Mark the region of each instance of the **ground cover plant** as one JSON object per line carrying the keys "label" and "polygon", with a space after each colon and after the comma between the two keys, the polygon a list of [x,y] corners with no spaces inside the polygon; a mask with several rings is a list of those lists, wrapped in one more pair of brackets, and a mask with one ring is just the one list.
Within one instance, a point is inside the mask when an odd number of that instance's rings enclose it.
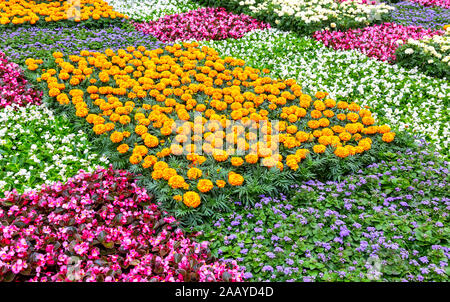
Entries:
{"label": "ground cover plant", "polygon": [[443,36],[417,40],[409,40],[396,51],[398,57],[397,61],[399,65],[409,68],[417,67],[422,71],[427,74],[441,78],[450,78],[450,28],[447,24],[445,33]]}
{"label": "ground cover plant", "polygon": [[430,6],[434,7],[435,6],[442,7],[448,9],[450,9],[450,1],[448,0],[409,0],[412,2],[420,4],[424,6]]}
{"label": "ground cover plant", "polygon": [[95,166],[108,164],[108,160],[95,152],[89,143],[87,135],[80,131],[74,131],[71,122],[62,116],[56,115],[45,106],[36,106],[18,107],[9,106],[0,110],[0,197],[4,197],[4,192],[15,189],[19,192],[29,189],[37,188],[44,184],[50,184],[56,181],[64,181],[75,174],[80,168],[92,172]]}
{"label": "ground cover plant", "polygon": [[180,40],[188,40],[192,39],[199,40],[220,40],[228,38],[238,39],[248,32],[255,29],[264,29],[271,26],[241,13],[239,15],[227,12],[224,8],[202,8],[197,10],[193,10],[185,13],[170,15],[166,16],[154,21],[139,23],[134,23],[136,30],[151,35],[164,42],[168,42]]}
{"label": "ground cover plant", "polygon": [[441,29],[444,26],[448,24],[448,20],[450,20],[450,10],[439,7],[427,7],[414,2],[408,1],[402,1],[391,5],[396,9],[390,11],[389,15],[389,19],[393,22],[404,25],[408,25],[421,26],[425,28]]}
{"label": "ground cover plant", "polygon": [[66,27],[46,28],[34,27],[28,28],[22,27],[2,30],[0,33],[0,46],[3,52],[7,55],[9,59],[23,66],[27,58],[38,56],[42,58],[51,57],[54,52],[62,52],[66,54],[78,54],[81,50],[98,51],[103,51],[109,48],[115,50],[136,44],[145,46],[148,48],[157,48],[163,46],[164,44],[151,37],[135,31],[132,31],[115,26],[106,26],[101,29],[92,29],[82,24],[78,24],[72,27]]}
{"label": "ground cover plant", "polygon": [[145,21],[156,20],[165,16],[183,13],[201,8],[201,7],[197,2],[189,0],[143,0],[139,1],[127,0],[106,0],[111,5],[118,11],[128,16],[133,20],[140,21]]}
{"label": "ground cover plant", "polygon": [[[294,186],[290,195],[261,196],[259,202],[244,211],[240,210],[219,220],[211,228],[205,228],[202,239],[211,241],[211,248],[224,258],[235,258],[252,276],[252,281],[448,281],[450,252],[449,241],[449,164],[427,148],[422,147],[418,150],[411,150],[392,155],[390,160],[372,164],[340,182],[309,180]],[[236,209],[241,208],[241,204],[236,200]]]}
{"label": "ground cover plant", "polygon": [[6,198],[0,199],[0,217],[2,221],[0,228],[0,281],[104,281],[108,282],[155,281],[241,281],[244,275],[242,269],[234,262],[218,262],[212,257],[207,245],[194,242],[178,227],[175,218],[164,215],[153,202],[152,197],[143,189],[136,186],[132,177],[129,173],[122,171],[100,169],[92,173],[81,172],[63,184],[59,182],[22,195],[12,192]]}

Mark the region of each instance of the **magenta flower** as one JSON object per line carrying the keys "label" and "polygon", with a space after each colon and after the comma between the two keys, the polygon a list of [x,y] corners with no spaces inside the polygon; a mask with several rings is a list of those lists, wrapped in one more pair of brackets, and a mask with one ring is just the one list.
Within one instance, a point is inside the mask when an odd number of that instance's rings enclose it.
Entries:
{"label": "magenta flower", "polygon": [[160,211],[146,190],[137,186],[129,172],[110,169],[99,170],[91,174],[82,171],[64,184],[58,183],[44,187],[39,191],[32,191],[21,195],[14,191],[6,193],[6,197],[0,200],[0,281],[105,281],[109,282],[122,281],[166,281],[170,282],[193,281],[243,281],[244,271],[235,261],[227,262],[219,262],[212,257],[207,243],[198,243],[190,239],[197,234],[188,236],[178,227],[178,223],[175,219]]}
{"label": "magenta flower", "polygon": [[442,8],[450,9],[450,0],[410,0],[408,1],[418,3],[425,6],[435,6],[444,7]]}
{"label": "magenta flower", "polygon": [[223,8],[202,8],[197,10],[193,10],[185,13],[170,15],[166,16],[154,21],[139,23],[133,22],[136,30],[152,35],[161,41],[168,42],[179,40],[188,40],[192,39],[199,40],[221,40],[229,38],[239,39],[248,32],[257,29],[265,29],[270,27],[270,25],[257,20],[249,16],[242,14],[238,15],[228,12]]}
{"label": "magenta flower", "polygon": [[41,102],[42,92],[37,91],[30,87],[20,68],[17,64],[8,61],[4,53],[0,51],[0,108],[13,105],[20,106],[24,106],[28,104],[32,104],[39,105]]}
{"label": "magenta flower", "polygon": [[317,40],[322,41],[325,45],[334,49],[345,50],[356,49],[370,57],[373,57],[383,61],[388,61],[392,62],[396,60],[395,52],[399,45],[405,43],[410,39],[421,39],[427,36],[440,35],[444,34],[444,30],[436,30],[426,29],[419,26],[405,26],[393,23],[383,23],[385,24],[369,26],[361,29],[352,29],[345,31],[337,31],[325,30],[314,32],[313,37]]}

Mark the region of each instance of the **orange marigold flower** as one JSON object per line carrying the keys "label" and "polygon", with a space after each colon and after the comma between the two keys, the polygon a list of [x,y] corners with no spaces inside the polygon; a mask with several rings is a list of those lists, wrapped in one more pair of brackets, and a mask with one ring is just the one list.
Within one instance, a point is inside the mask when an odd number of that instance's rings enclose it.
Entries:
{"label": "orange marigold flower", "polygon": [[126,144],[121,144],[121,145],[117,147],[118,152],[122,154],[127,152],[129,150],[129,146]]}
{"label": "orange marigold flower", "polygon": [[228,176],[228,183],[233,186],[238,186],[242,185],[244,181],[244,177],[239,174],[232,172],[230,172]]}
{"label": "orange marigold flower", "polygon": [[313,147],[313,151],[316,153],[321,154],[319,153],[324,153],[326,149],[326,146],[321,144],[317,144],[319,145],[314,145]]}
{"label": "orange marigold flower", "polygon": [[173,175],[175,176],[171,176],[168,181],[169,186],[170,186],[175,189],[182,188],[184,187],[185,182],[183,177],[179,175]]}
{"label": "orange marigold flower", "polygon": [[349,152],[347,148],[343,147],[337,147],[335,151],[334,152],[335,155],[339,157],[344,158],[348,156],[349,154]]}
{"label": "orange marigold flower", "polygon": [[231,160],[231,164],[234,166],[241,166],[244,162],[244,160],[240,157],[232,157]]}
{"label": "orange marigold flower", "polygon": [[189,191],[183,194],[183,202],[186,206],[195,208],[199,206],[201,202],[200,197],[197,192]]}
{"label": "orange marigold flower", "polygon": [[383,141],[388,143],[393,141],[395,136],[395,133],[393,132],[388,132],[383,134],[382,139]]}
{"label": "orange marigold flower", "polygon": [[114,132],[110,135],[110,140],[114,143],[118,143],[122,141],[124,137],[123,134],[123,133],[116,131]]}
{"label": "orange marigold flower", "polygon": [[206,179],[201,179],[198,181],[197,188],[200,192],[204,193],[208,192],[213,189],[214,185],[213,184],[210,180]]}

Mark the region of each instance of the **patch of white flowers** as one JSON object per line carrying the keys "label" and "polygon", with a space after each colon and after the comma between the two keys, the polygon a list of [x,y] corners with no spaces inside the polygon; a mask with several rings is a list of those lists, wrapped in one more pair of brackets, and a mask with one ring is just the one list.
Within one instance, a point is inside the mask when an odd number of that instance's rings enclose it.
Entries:
{"label": "patch of white flowers", "polygon": [[395,7],[381,3],[374,5],[363,4],[360,0],[340,2],[333,0],[267,0],[257,3],[253,0],[239,1],[240,6],[247,6],[249,10],[256,14],[274,13],[278,17],[288,16],[302,21],[307,24],[320,22],[328,20],[336,20],[351,19],[359,23],[367,23],[381,18],[381,15],[386,14]]}
{"label": "patch of white flowers", "polygon": [[268,30],[257,30],[249,33],[240,40],[204,41],[200,43],[214,48],[224,56],[231,56],[243,59],[250,65],[259,68],[267,68],[271,70],[271,76],[282,78],[296,78],[306,90],[312,93],[319,91],[326,91],[334,98],[338,100],[354,101],[360,104],[369,106],[375,115],[381,120],[400,130],[408,129],[419,137],[424,138],[437,144],[438,148],[446,150],[449,146],[450,136],[450,128],[448,102],[450,98],[450,87],[448,81],[432,78],[413,70],[406,70],[400,67],[369,58],[355,50],[349,51],[335,51],[310,38],[299,38],[293,34],[274,29]]}
{"label": "patch of white flowers", "polygon": [[[432,63],[436,60],[446,64],[450,67],[450,27],[446,30],[445,35],[435,35],[432,37],[425,38],[421,40],[417,40],[411,39],[408,40],[408,45],[417,47],[421,51],[432,58],[428,60],[428,63]],[[405,54],[411,54],[415,51],[409,47],[404,50]]]}
{"label": "patch of white flowers", "polygon": [[200,5],[190,0],[104,0],[117,11],[126,15],[135,20],[142,21],[155,20],[168,15],[177,14],[200,8]]}
{"label": "patch of white flowers", "polygon": [[109,160],[92,152],[86,135],[81,131],[74,133],[70,127],[67,120],[62,117],[53,115],[52,111],[43,106],[15,107],[8,106],[0,111],[0,197],[4,192],[14,188],[20,191],[37,188],[44,184],[49,184],[55,181],[64,181],[73,176],[81,169],[92,173],[98,165],[107,166]]}

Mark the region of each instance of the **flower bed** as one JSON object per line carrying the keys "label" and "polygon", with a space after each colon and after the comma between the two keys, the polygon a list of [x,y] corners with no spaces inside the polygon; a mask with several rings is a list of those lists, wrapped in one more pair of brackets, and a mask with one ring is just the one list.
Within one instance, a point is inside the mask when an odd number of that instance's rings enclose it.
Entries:
{"label": "flower bed", "polygon": [[21,192],[27,189],[39,188],[44,183],[48,184],[58,181],[63,181],[77,173],[80,168],[91,171],[98,165],[104,165],[108,163],[107,159],[96,154],[88,141],[87,137],[82,131],[76,132],[68,120],[60,116],[56,116],[44,106],[13,107],[9,106],[0,110],[0,197],[4,197],[4,192],[14,189]]}
{"label": "flower bed", "polygon": [[212,228],[206,228],[201,238],[212,242],[211,248],[223,257],[236,259],[252,276],[251,281],[430,281],[443,281],[448,278],[450,249],[447,244],[449,233],[449,210],[450,200],[447,193],[450,186],[448,176],[449,163],[440,159],[425,148],[418,151],[409,151],[394,155],[390,161],[373,164],[340,182],[322,182],[315,180],[304,182],[294,187],[291,196],[262,196],[254,208],[243,210],[237,201],[237,212],[216,222]]}
{"label": "flower bed", "polygon": [[243,281],[243,271],[234,261],[227,263],[214,261],[206,244],[195,243],[181,230],[173,217],[166,216],[159,210],[145,190],[136,186],[130,174],[120,171],[100,169],[91,174],[83,172],[68,180],[65,184],[58,183],[22,195],[12,192],[5,198],[0,200],[0,244],[0,281],[104,281],[108,282],[153,281]]}
{"label": "flower bed", "polygon": [[424,6],[437,6],[442,7],[448,9],[450,9],[450,0],[408,0],[411,2],[417,3]]}
{"label": "flower bed", "polygon": [[384,3],[374,5],[362,3],[358,1],[319,0],[315,1],[301,0],[264,0],[260,1],[252,0],[247,0],[243,1],[237,0],[199,0],[198,2],[202,3],[208,6],[221,6],[235,12],[242,12],[263,21],[271,23],[271,25],[276,26],[283,30],[290,30],[303,34],[308,34],[327,27],[334,26],[339,29],[356,28],[374,23],[379,23],[386,19],[390,11],[394,8]]}
{"label": "flower bed", "polygon": [[[61,104],[80,119],[85,119],[101,140],[100,144],[109,150],[111,162],[122,167],[131,166],[130,171],[144,173],[143,182],[152,191],[164,192],[160,196],[163,206],[178,210],[177,218],[190,213],[196,216],[189,223],[198,223],[199,215],[212,215],[211,210],[228,209],[227,197],[236,193],[247,203],[252,202],[252,196],[276,190],[276,184],[287,190],[289,177],[299,179],[316,172],[318,177],[338,177],[342,174],[356,169],[384,152],[398,148],[405,143],[403,136],[397,138],[387,125],[377,126],[370,111],[354,103],[338,102],[327,98],[327,93],[318,91],[314,96],[302,92],[302,88],[293,80],[277,81],[265,76],[258,70],[246,66],[244,61],[228,57],[222,60],[216,51],[207,47],[198,48],[196,43],[185,43],[149,51],[141,47],[118,51],[106,50],[104,54],[83,52],[78,56],[64,57],[62,53],[54,53],[54,62],[46,62],[54,68],[43,71],[39,79],[44,82],[46,92],[53,102]],[[36,60],[28,59],[28,69],[41,71],[46,65],[39,66]],[[262,131],[263,136],[258,139],[255,131]],[[123,76],[109,77],[120,72]],[[280,119],[280,123],[271,122]]]}
{"label": "flower bed", "polygon": [[57,51],[69,54],[77,54],[84,49],[91,51],[103,51],[109,48],[116,50],[133,44],[143,45],[150,49],[165,46],[163,44],[150,37],[139,32],[126,30],[113,26],[107,26],[101,29],[91,29],[83,24],[79,24],[69,28],[65,27],[50,28],[30,27],[7,29],[0,32],[0,47],[12,61],[24,65],[25,59],[37,56],[42,58],[51,57],[52,53]]}
{"label": "flower bed", "polygon": [[42,92],[36,91],[35,89],[31,88],[20,67],[16,64],[8,61],[4,53],[0,51],[0,109],[11,105],[20,106],[24,106],[28,104],[40,104],[41,100]]}
{"label": "flower bed", "polygon": [[200,5],[193,1],[189,0],[141,0],[137,1],[121,0],[106,0],[115,10],[127,15],[133,20],[140,21],[156,20],[167,15],[179,14],[182,13],[200,8]]}
{"label": "flower bed", "polygon": [[447,27],[446,34],[443,36],[436,36],[418,41],[414,40],[408,40],[408,42],[397,50],[397,61],[399,65],[409,68],[417,67],[428,75],[450,79],[450,27]]}
{"label": "flower bed", "polygon": [[442,35],[445,31],[436,31],[427,29],[417,26],[404,26],[393,23],[383,23],[385,24],[371,26],[360,29],[352,29],[345,31],[336,31],[326,30],[315,32],[313,36],[316,40],[323,42],[325,46],[331,47],[335,49],[345,50],[356,49],[369,56],[385,61],[393,62],[396,59],[395,52],[399,45],[410,39],[417,40],[427,37],[431,37],[435,35]]}
{"label": "flower bed", "polygon": [[251,32],[239,40],[205,41],[202,44],[215,48],[224,56],[231,56],[245,60],[251,66],[262,69],[269,68],[272,76],[282,78],[291,77],[296,79],[306,90],[315,91],[319,90],[330,92],[329,97],[345,101],[356,101],[365,106],[370,106],[374,115],[382,122],[397,126],[399,130],[409,129],[416,135],[436,144],[442,150],[447,150],[450,141],[449,136],[450,123],[447,117],[449,113],[445,100],[450,98],[450,87],[448,81],[428,77],[419,72],[407,70],[397,66],[369,58],[356,51],[335,51],[310,38],[300,38],[293,34],[273,29],[262,31],[258,30]]}
{"label": "flower bed", "polygon": [[0,2],[0,28],[7,27],[14,27],[20,25],[48,25],[52,23],[73,24],[81,22],[93,27],[102,26],[107,23],[114,24],[119,24],[129,17],[114,11],[112,7],[102,0],[78,0],[79,8],[76,1],[65,1],[49,0],[32,2],[24,0],[9,0]]}
{"label": "flower bed", "polygon": [[168,42],[180,40],[188,40],[192,39],[199,40],[220,40],[230,38],[236,39],[240,38],[246,33],[255,29],[262,29],[269,28],[270,26],[251,17],[242,14],[238,15],[227,12],[224,8],[202,8],[200,9],[191,11],[184,13],[166,16],[154,21],[143,23],[134,23],[136,30],[151,35],[164,42]]}
{"label": "flower bed", "polygon": [[392,22],[398,23],[404,25],[423,26],[421,27],[436,29],[440,29],[449,22],[450,18],[450,10],[438,7],[426,7],[419,4],[408,1],[403,1],[398,3],[393,4],[394,10],[391,11],[389,16]]}

